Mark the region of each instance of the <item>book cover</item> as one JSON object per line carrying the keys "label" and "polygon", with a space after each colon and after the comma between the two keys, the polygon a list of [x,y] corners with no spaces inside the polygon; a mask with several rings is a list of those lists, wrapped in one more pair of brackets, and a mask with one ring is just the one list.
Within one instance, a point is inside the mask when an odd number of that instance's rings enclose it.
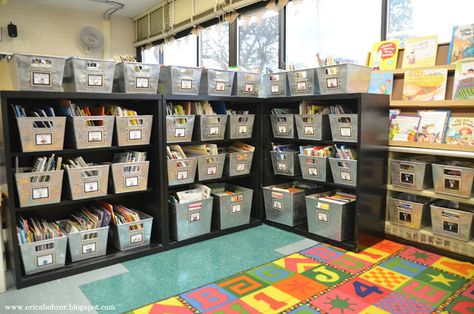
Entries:
{"label": "book cover", "polygon": [[390,140],[397,141],[415,141],[417,132],[419,126],[420,118],[419,116],[414,116],[398,115],[391,120],[390,127]]}
{"label": "book cover", "polygon": [[470,58],[474,57],[474,24],[468,24],[470,25],[457,26],[453,27],[452,39],[451,40],[447,63],[450,64],[463,59]]}
{"label": "book cover", "polygon": [[459,99],[457,100],[468,99],[474,99],[474,61],[466,61],[464,62],[458,62],[456,65],[454,81],[453,94],[453,99]]}
{"label": "book cover", "polygon": [[415,101],[445,100],[446,91],[447,73],[447,69],[435,69],[433,70],[411,70],[406,72],[405,75],[402,100]]}
{"label": "book cover", "polygon": [[472,117],[451,117],[449,120],[446,132],[445,141],[448,144],[462,145],[466,145],[473,146],[474,144],[474,116]]}
{"label": "book cover", "polygon": [[402,68],[429,67],[434,66],[436,62],[437,50],[437,34],[432,36],[418,37],[412,38],[408,38],[406,42],[405,47],[403,59]]}
{"label": "book cover", "polygon": [[368,91],[370,93],[382,94],[391,95],[393,87],[393,73],[391,72],[372,72]]}
{"label": "book cover", "polygon": [[370,56],[369,66],[374,70],[392,70],[396,68],[398,56],[399,41],[397,38],[392,40],[388,40],[376,42],[372,45],[372,48]]}
{"label": "book cover", "polygon": [[450,114],[450,110],[421,110],[417,112],[420,117],[420,120],[417,137],[417,142],[442,143],[445,133],[446,127]]}

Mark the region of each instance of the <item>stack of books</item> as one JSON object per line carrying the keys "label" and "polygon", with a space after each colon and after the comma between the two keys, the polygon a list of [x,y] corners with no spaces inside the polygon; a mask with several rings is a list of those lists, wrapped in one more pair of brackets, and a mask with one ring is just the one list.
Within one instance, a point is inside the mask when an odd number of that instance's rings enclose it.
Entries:
{"label": "stack of books", "polygon": [[[31,110],[25,111],[24,107],[20,105],[13,105],[14,104],[11,105],[14,111],[16,117],[56,117],[55,112],[53,108],[51,107],[45,107],[44,109],[40,108],[36,108]],[[52,126],[51,122],[47,121],[41,122],[43,121],[36,121],[38,122],[34,122],[34,126],[38,128],[51,128]]]}
{"label": "stack of books", "polygon": [[[62,157],[57,157],[57,159],[53,153],[50,157],[38,157],[34,159],[33,165],[29,172],[37,172],[56,171],[61,169],[62,161]],[[30,178],[32,183],[39,182],[46,182],[49,180],[49,176],[34,176]],[[18,157],[15,160],[15,172],[18,173],[22,171],[23,169],[20,170],[19,166]]]}
{"label": "stack of books", "polygon": [[[132,117],[139,116],[137,112],[133,110],[118,106],[108,106],[106,110],[106,114],[109,115],[123,117]],[[131,119],[130,122],[133,125],[139,125],[139,121],[136,119]]]}
{"label": "stack of books", "polygon": [[332,157],[334,154],[334,147],[332,146],[313,146],[307,147],[301,146],[300,149],[300,153],[301,155],[318,157]]}
{"label": "stack of books", "polygon": [[[210,188],[202,184],[193,184],[190,190],[181,191],[171,195],[169,199],[172,204],[180,204],[194,202],[198,202],[210,198],[211,192]],[[189,210],[195,210],[200,208],[193,207],[192,209],[190,206]],[[194,206],[201,206],[199,202]]]}
{"label": "stack of books", "polygon": [[[112,214],[99,204],[93,205],[88,208],[83,208],[79,211],[72,214],[69,219],[64,222],[64,229],[67,233],[76,232],[100,228],[108,226],[111,220]],[[96,235],[90,234],[91,236]]]}
{"label": "stack of books", "polygon": [[278,152],[298,152],[299,150],[298,146],[294,145],[294,144],[276,145],[272,143],[272,147],[273,151]]}
{"label": "stack of books", "polygon": [[[109,203],[104,201],[99,201],[99,205],[111,214],[111,218],[110,220],[113,224],[118,225],[129,223],[136,222],[141,220],[139,213],[132,209],[128,208],[123,205],[119,204],[115,204],[113,205]],[[144,227],[139,224],[133,226],[133,230],[141,229]]]}
{"label": "stack of books", "polygon": [[244,153],[253,152],[255,151],[255,147],[241,142],[235,142],[237,143],[233,143],[227,150],[227,152],[232,153]]}
{"label": "stack of books", "polygon": [[343,144],[339,147],[336,145],[334,145],[336,152],[336,157],[340,159],[349,160],[357,160],[357,151],[354,149],[349,148],[345,148]]}
{"label": "stack of books", "polygon": [[[70,117],[79,116],[105,116],[105,106],[90,107],[86,106],[80,107],[74,104],[69,100],[60,100],[60,106],[59,113],[64,116],[72,116]],[[100,120],[90,120],[86,122],[90,126],[102,126],[104,121]]]}
{"label": "stack of books", "polygon": [[339,205],[343,205],[352,202],[356,201],[356,196],[351,194],[344,193],[339,191],[337,191],[333,194],[325,195],[318,198],[318,200],[323,201],[329,202],[330,203],[334,203]]}
{"label": "stack of books", "polygon": [[[53,222],[47,222],[45,219],[31,218],[26,219],[18,215],[17,228],[17,232],[19,244],[25,244],[30,243],[62,237],[64,236],[64,232],[57,223]],[[39,246],[35,249],[40,251],[45,250],[52,249],[54,245],[52,242],[47,244]]]}
{"label": "stack of books", "polygon": [[[217,155],[219,154],[219,150],[216,144],[202,144],[204,145],[200,145],[184,146],[182,149],[184,153],[194,156],[210,156]],[[209,163],[213,163],[213,160],[214,159],[211,158],[207,159],[208,164]]]}

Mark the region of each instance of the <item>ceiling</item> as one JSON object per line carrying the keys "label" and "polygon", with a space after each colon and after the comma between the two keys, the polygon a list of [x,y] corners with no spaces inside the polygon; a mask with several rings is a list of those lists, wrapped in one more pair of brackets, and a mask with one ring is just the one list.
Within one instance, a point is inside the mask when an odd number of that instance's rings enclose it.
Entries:
{"label": "ceiling", "polygon": [[[82,11],[85,12],[102,13],[111,8],[111,4],[101,3],[101,0],[11,0],[7,1],[3,0],[3,2],[15,2],[48,6],[59,8],[66,8],[72,10]],[[116,12],[113,16],[134,17],[159,4],[162,0],[113,0],[125,4],[124,8]]]}

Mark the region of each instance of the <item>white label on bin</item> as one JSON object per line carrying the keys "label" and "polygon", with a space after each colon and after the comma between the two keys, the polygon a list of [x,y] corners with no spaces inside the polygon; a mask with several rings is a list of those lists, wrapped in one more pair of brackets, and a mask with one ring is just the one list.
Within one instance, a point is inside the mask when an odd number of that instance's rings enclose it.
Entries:
{"label": "white label on bin", "polygon": [[304,134],[307,135],[314,135],[314,127],[305,126],[304,129]]}
{"label": "white label on bin", "polygon": [[327,222],[328,222],[328,214],[327,212],[317,211],[317,217],[318,221]]}
{"label": "white label on bin", "polygon": [[182,79],[181,82],[181,89],[186,90],[191,90],[192,88],[192,82],[194,81],[187,79]]}
{"label": "white label on bin", "polygon": [[451,179],[445,178],[444,181],[444,187],[446,190],[450,190],[459,191],[461,190],[461,181],[457,179]]}
{"label": "white label on bin", "polygon": [[285,171],[287,170],[287,166],[286,163],[277,163],[277,166],[278,170]]}
{"label": "white label on bin", "polygon": [[277,129],[279,134],[286,133],[287,133],[287,126],[285,125],[279,124],[278,126],[277,124]]}
{"label": "white label on bin", "polygon": [[99,189],[98,181],[94,181],[90,182],[84,182],[84,193],[97,192]]}
{"label": "white label on bin", "polygon": [[273,200],[272,205],[273,208],[275,209],[282,210],[282,205],[281,201],[277,201]]}
{"label": "white label on bin", "polygon": [[128,135],[129,140],[141,140],[142,138],[142,131],[141,129],[138,129],[134,130],[129,130]]}
{"label": "white label on bin", "polygon": [[407,212],[403,211],[399,211],[399,213],[398,218],[400,222],[412,223],[412,213]]}
{"label": "white label on bin", "polygon": [[326,80],[326,84],[327,88],[337,88],[338,86],[338,81],[337,77],[333,77],[335,78],[327,78]]}
{"label": "white label on bin", "polygon": [[49,197],[49,188],[47,187],[44,187],[40,188],[33,188],[32,191],[32,199],[35,200],[40,199],[44,199]]}
{"label": "white label on bin", "polygon": [[401,183],[413,185],[415,181],[415,174],[412,173],[400,172],[400,181]]}
{"label": "white label on bin", "polygon": [[42,134],[35,134],[35,145],[52,145],[52,133],[44,133]]}
{"label": "white label on bin", "polygon": [[148,88],[150,87],[149,82],[149,78],[147,77],[136,77],[135,87],[138,89],[139,88]]}
{"label": "white label on bin", "polygon": [[51,86],[51,73],[47,72],[37,72],[33,71],[32,73],[31,71],[31,84],[34,86]]}
{"label": "white label on bin", "polygon": [[190,213],[189,220],[191,222],[195,222],[200,220],[200,212],[193,212],[195,213]]}
{"label": "white label on bin", "polygon": [[188,175],[189,171],[187,170],[180,170],[182,171],[177,171],[177,180],[183,180],[188,179]]}
{"label": "white label on bin", "polygon": [[237,165],[236,170],[239,171],[244,171],[245,169],[245,163],[240,163],[238,164]]}
{"label": "white label on bin", "polygon": [[220,130],[219,126],[211,126],[209,129],[209,135],[219,135],[219,128]]}
{"label": "white label on bin", "polygon": [[350,181],[351,181],[351,174],[350,172],[340,171],[340,176],[341,180]]}
{"label": "white label on bin", "polygon": [[296,87],[297,91],[303,91],[307,90],[307,82],[305,81],[298,81],[300,82],[296,82]]}
{"label": "white label on bin", "polygon": [[328,210],[329,208],[329,204],[318,202],[317,204],[317,208]]}
{"label": "white label on bin", "polygon": [[186,129],[184,128],[175,128],[175,137],[185,137],[186,131]]}
{"label": "white label on bin", "polygon": [[131,176],[133,177],[129,177],[125,178],[125,187],[134,187],[138,186],[139,179],[138,176]]}
{"label": "white label on bin", "polygon": [[95,253],[97,249],[97,244],[96,242],[92,242],[92,243],[83,244],[82,247],[82,254],[86,255],[87,254]]}
{"label": "white label on bin", "polygon": [[236,204],[232,204],[232,213],[240,213],[242,210],[242,204],[240,203]]}
{"label": "white label on bin", "polygon": [[223,81],[216,81],[215,84],[215,90],[218,91],[225,91],[226,83]]}
{"label": "white label on bin", "polygon": [[88,74],[88,78],[87,85],[90,86],[103,86],[103,77],[102,75],[92,74]]}
{"label": "white label on bin", "polygon": [[101,131],[89,131],[88,134],[88,142],[102,142],[103,140],[103,132]]}
{"label": "white label on bin", "polygon": [[243,134],[247,133],[247,125],[240,125],[238,128],[238,134]]}
{"label": "white label on bin", "polygon": [[318,176],[318,168],[308,168],[308,174],[311,176]]}
{"label": "white label on bin", "polygon": [[281,193],[276,192],[272,192],[271,197],[272,195],[272,199],[273,198],[283,199],[283,194]]}
{"label": "white label on bin", "polygon": [[48,254],[39,256],[36,257],[36,261],[37,267],[47,266],[53,264],[54,262],[54,254],[52,253]]}
{"label": "white label on bin", "polygon": [[454,222],[443,220],[442,223],[442,227],[443,231],[446,231],[452,233],[459,234],[459,224]]}
{"label": "white label on bin", "polygon": [[251,93],[254,91],[254,84],[252,83],[246,83],[244,88],[244,92]]}
{"label": "white label on bin", "polygon": [[216,175],[217,173],[217,167],[215,166],[211,166],[207,168],[207,175],[212,176],[212,175]]}
{"label": "white label on bin", "polygon": [[143,233],[136,233],[138,234],[134,234],[130,236],[130,244],[132,245],[134,244],[143,242],[144,238]]}
{"label": "white label on bin", "polygon": [[271,92],[274,93],[279,93],[279,85],[276,84],[272,84],[271,87]]}
{"label": "white label on bin", "polygon": [[352,128],[350,127],[340,127],[340,136],[343,137],[351,137],[352,135]]}

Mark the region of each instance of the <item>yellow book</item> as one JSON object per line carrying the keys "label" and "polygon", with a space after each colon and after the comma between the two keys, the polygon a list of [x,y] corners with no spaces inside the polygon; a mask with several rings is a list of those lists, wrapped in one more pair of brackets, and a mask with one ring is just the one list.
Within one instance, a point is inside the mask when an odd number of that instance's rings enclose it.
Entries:
{"label": "yellow book", "polygon": [[421,101],[444,100],[446,93],[447,69],[434,69],[432,70],[411,70],[406,72],[403,87],[403,95],[402,99],[406,101]]}
{"label": "yellow book", "polygon": [[398,57],[399,39],[394,39],[392,40],[388,40],[375,42],[372,46],[370,57],[369,66],[374,70],[392,70],[396,68]]}
{"label": "yellow book", "polygon": [[429,67],[436,65],[436,61],[438,42],[437,35],[432,35],[434,36],[430,36],[411,38],[407,39],[404,52],[402,68]]}

